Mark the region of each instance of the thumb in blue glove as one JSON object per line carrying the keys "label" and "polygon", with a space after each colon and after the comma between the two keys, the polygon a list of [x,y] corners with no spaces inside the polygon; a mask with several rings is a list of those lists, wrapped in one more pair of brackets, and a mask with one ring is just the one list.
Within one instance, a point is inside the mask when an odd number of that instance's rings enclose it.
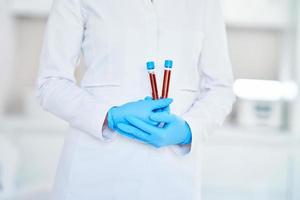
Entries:
{"label": "thumb in blue glove", "polygon": [[[155,110],[155,112],[165,112],[170,113],[170,104],[169,106],[159,109]],[[153,101],[153,98],[149,96],[147,96],[147,98],[146,96],[144,100],[149,101]]]}
{"label": "thumb in blue glove", "polygon": [[126,117],[126,120],[130,123],[121,123],[117,124],[118,129],[138,139],[143,142],[154,146],[158,148],[167,146],[172,145],[186,145],[191,143],[192,139],[192,134],[189,125],[182,119],[178,116],[166,113],[153,113],[150,117],[150,119],[159,123],[161,122],[165,123],[165,126],[161,128],[155,125],[148,123],[133,116]]}

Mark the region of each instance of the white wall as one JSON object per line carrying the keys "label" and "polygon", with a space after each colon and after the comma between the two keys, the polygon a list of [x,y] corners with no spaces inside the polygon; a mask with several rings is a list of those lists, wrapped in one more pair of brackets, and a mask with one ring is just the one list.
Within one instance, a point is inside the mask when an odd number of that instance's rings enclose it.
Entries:
{"label": "white wall", "polygon": [[229,26],[228,31],[229,45],[229,49],[232,62],[233,66],[233,70],[236,78],[268,79],[275,80],[279,79],[280,65],[282,56],[281,53],[281,49],[283,45],[284,38],[282,32],[279,30],[273,30],[254,28],[243,28],[233,27]]}
{"label": "white wall", "polygon": [[230,25],[248,27],[253,27],[272,28],[270,29],[276,28],[280,28],[287,25],[288,19],[288,6],[289,0],[250,0],[252,1],[246,0],[223,0],[224,4],[225,15],[226,19]]}
{"label": "white wall", "polygon": [[24,18],[18,17],[14,18],[15,28],[15,51],[14,53],[15,57],[12,70],[14,75],[13,82],[10,86],[9,100],[7,106],[8,112],[19,113],[24,111],[24,99],[26,96],[28,91],[32,91],[35,86],[38,69],[40,51],[42,43],[44,30],[46,21],[46,18]]}
{"label": "white wall", "polygon": [[12,2],[12,9],[15,14],[22,15],[27,15],[42,16],[46,16],[50,9],[53,0],[11,0]]}
{"label": "white wall", "polygon": [[[296,32],[295,51],[296,49],[295,56],[295,68],[294,72],[295,74],[295,78],[298,84],[300,91],[300,3],[298,0],[294,0],[294,5],[297,6],[298,9],[297,9],[293,11],[297,13],[295,15],[297,16],[296,25]],[[295,132],[300,139],[300,125],[299,121],[300,115],[300,93],[297,100],[293,105],[293,109],[292,126],[293,132]]]}
{"label": "white wall", "polygon": [[14,42],[13,20],[9,17],[10,13],[8,12],[9,0],[0,0],[0,25],[1,23],[0,32],[0,85],[0,117],[3,112],[9,84],[10,84],[11,71],[12,67],[13,59],[13,40]]}

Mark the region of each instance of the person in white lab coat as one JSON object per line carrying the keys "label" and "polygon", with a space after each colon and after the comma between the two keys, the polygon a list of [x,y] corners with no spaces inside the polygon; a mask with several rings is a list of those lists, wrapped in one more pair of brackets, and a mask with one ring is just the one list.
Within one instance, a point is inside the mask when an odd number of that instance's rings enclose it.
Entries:
{"label": "person in white lab coat", "polygon": [[[66,137],[54,187],[53,199],[60,200],[177,200],[201,199],[200,190],[200,167],[201,139],[215,127],[221,125],[225,118],[230,112],[235,98],[232,91],[233,77],[228,53],[225,29],[221,6],[219,0],[61,0],[55,0],[49,18],[41,58],[41,67],[38,82],[38,99],[43,108],[68,122],[71,127]],[[174,64],[169,96],[173,98],[173,103],[169,100],[155,101],[143,98],[152,94],[145,63],[152,60],[157,63],[158,84],[162,82],[163,62],[166,58],[173,60]],[[161,136],[159,145],[151,140],[139,137],[138,133],[130,130],[149,131],[126,117],[127,112],[135,118],[144,117],[142,122],[158,130],[157,135],[168,133],[146,118],[154,113],[149,108],[163,108],[155,111],[156,119],[166,122],[163,116],[170,116],[180,128],[165,139]],[[84,76],[79,87],[76,83],[74,72],[82,52],[86,66]],[[119,121],[115,119],[116,127],[120,124],[130,126],[126,135],[126,128],[120,129],[109,126],[109,113],[114,108],[119,109],[117,113]],[[184,142],[183,137],[179,140],[169,140],[173,136],[182,135],[190,139]],[[188,125],[189,130],[185,129],[183,124]]]}

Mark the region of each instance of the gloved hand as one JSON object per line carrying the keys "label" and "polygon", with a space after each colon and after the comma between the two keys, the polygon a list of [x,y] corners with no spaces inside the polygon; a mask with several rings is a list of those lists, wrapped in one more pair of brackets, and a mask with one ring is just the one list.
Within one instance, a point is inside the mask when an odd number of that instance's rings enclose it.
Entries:
{"label": "gloved hand", "polygon": [[159,123],[154,121],[153,121],[148,117],[155,112],[169,112],[169,106],[172,102],[174,100],[170,99],[153,100],[147,97],[145,100],[141,100],[134,102],[127,103],[121,106],[111,108],[108,112],[107,118],[108,122],[108,127],[113,130],[118,131],[118,129],[116,125],[120,123],[128,123],[125,117],[129,116],[133,116],[150,124],[156,125]]}
{"label": "gloved hand", "polygon": [[154,146],[158,148],[171,145],[183,145],[190,144],[192,139],[192,134],[189,125],[182,119],[175,115],[170,114],[166,113],[154,113],[150,115],[150,119],[156,122],[161,122],[165,123],[165,126],[161,128],[156,125],[151,124],[137,118],[138,117],[130,116],[126,117],[126,120],[130,123],[121,123],[117,124],[118,129],[127,134],[141,141]]}

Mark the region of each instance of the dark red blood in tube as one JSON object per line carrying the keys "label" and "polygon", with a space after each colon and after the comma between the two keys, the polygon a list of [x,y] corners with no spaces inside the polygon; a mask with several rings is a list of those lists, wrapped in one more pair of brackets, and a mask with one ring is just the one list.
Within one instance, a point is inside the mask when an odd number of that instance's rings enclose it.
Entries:
{"label": "dark red blood in tube", "polygon": [[164,77],[162,91],[162,98],[168,98],[169,89],[171,76],[171,70],[165,70],[164,73]]}
{"label": "dark red blood in tube", "polygon": [[156,77],[154,73],[149,73],[150,80],[151,84],[152,92],[152,96],[153,100],[158,100],[159,98],[158,92],[157,85]]}

